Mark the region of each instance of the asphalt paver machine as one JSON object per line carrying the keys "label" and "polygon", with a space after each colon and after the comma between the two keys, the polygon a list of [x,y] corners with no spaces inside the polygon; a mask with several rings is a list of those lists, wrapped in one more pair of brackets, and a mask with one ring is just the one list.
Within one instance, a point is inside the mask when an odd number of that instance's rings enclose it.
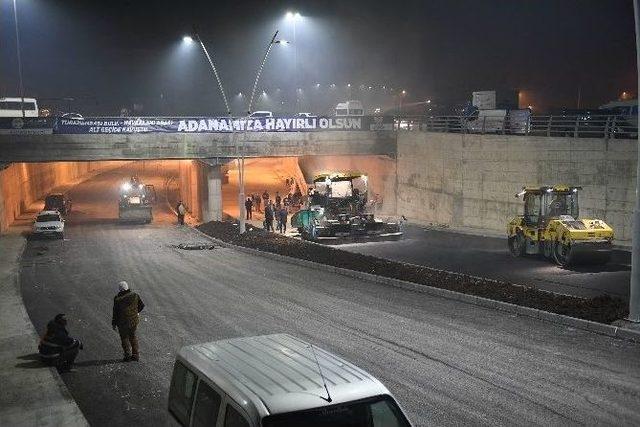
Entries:
{"label": "asphalt paver machine", "polygon": [[385,239],[400,238],[403,234],[400,220],[383,220],[376,217],[371,208],[367,198],[368,176],[359,172],[344,172],[342,173],[326,173],[315,176],[309,190],[308,200],[305,207],[293,215],[291,219],[291,225],[298,229],[303,239],[318,241],[333,241],[365,239]]}

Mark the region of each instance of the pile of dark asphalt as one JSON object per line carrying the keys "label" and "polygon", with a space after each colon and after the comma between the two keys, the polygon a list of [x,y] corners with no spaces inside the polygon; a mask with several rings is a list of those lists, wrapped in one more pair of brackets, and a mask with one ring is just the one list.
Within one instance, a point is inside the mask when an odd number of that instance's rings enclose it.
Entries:
{"label": "pile of dark asphalt", "polygon": [[620,299],[605,295],[589,298],[585,298],[556,294],[521,285],[426,267],[413,265],[346,251],[265,231],[248,225],[247,232],[240,236],[238,232],[238,225],[231,222],[212,221],[196,227],[206,234],[231,244],[347,269],[368,273],[495,300],[602,323],[609,323],[625,317],[628,313],[626,303]]}

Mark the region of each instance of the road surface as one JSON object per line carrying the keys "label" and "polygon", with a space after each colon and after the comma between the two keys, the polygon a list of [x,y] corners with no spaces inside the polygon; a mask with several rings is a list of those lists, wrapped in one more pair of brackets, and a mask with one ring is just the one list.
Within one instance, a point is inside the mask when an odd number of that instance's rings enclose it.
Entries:
{"label": "road surface", "polygon": [[[128,170],[105,173],[77,186],[71,193],[75,211],[68,220],[65,241],[30,240],[21,262],[21,289],[27,310],[39,332],[56,313],[67,313],[70,333],[85,341],[76,372],[63,374],[63,379],[92,426],[142,425],[155,426],[167,423],[166,405],[170,375],[175,354],[182,345],[233,337],[288,332],[344,356],[380,378],[396,396],[416,425],[576,425],[587,424],[640,425],[640,345],[549,323],[406,290],[314,270],[222,248],[200,251],[181,251],[172,245],[204,241],[191,228],[175,226],[170,212],[160,202],[155,209],[155,222],[150,225],[120,225],[115,222],[117,191],[112,182],[127,179]],[[139,329],[141,362],[121,363],[119,337],[110,327],[112,301],[119,280],[127,280],[146,302]]]}
{"label": "road surface", "polygon": [[[606,294],[628,300],[630,276],[630,253],[625,251],[614,251],[612,261],[604,266],[582,266],[564,269],[541,257],[531,256],[515,259],[507,252],[506,239],[462,234],[407,225],[404,240],[393,242],[376,242],[336,245],[337,248],[409,263],[497,279],[530,286],[559,293],[584,297],[592,297]],[[246,165],[247,193],[254,192],[260,194],[267,188],[273,198],[276,190],[284,194],[283,176],[296,173],[292,163],[285,160],[268,159],[252,159]],[[228,185],[223,186],[224,212],[237,218],[237,172],[232,170]],[[261,225],[262,215],[257,213],[254,225]]]}
{"label": "road surface", "polygon": [[562,268],[542,257],[532,256],[514,259],[507,250],[506,238],[483,237],[423,228],[409,225],[405,227],[405,237],[398,241],[355,243],[335,245],[335,247],[350,251],[413,264],[421,265],[532,286],[557,293],[587,297],[591,297],[606,294],[628,300],[631,264],[630,252],[614,250],[611,262],[603,266],[580,266],[569,268]]}

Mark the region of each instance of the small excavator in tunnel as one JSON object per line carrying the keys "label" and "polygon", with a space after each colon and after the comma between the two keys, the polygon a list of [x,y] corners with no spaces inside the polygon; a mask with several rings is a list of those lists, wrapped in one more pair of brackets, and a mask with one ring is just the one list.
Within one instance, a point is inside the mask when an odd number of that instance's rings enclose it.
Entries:
{"label": "small excavator in tunnel", "polygon": [[120,188],[119,207],[119,218],[120,222],[132,222],[151,223],[153,218],[152,211],[152,204],[155,198],[155,191],[153,185],[145,185],[139,182],[138,178],[133,176],[130,181],[124,183]]}
{"label": "small excavator in tunnel", "polygon": [[541,254],[562,266],[569,266],[579,264],[604,264],[610,261],[614,231],[603,220],[595,219],[579,218],[578,192],[583,188],[560,185],[556,186],[524,187],[516,196],[524,199],[524,214],[512,219],[507,226],[509,250],[513,256],[518,257],[530,254]]}
{"label": "small excavator in tunnel", "polygon": [[400,238],[403,234],[401,221],[385,221],[378,218],[368,209],[367,190],[367,175],[359,172],[345,172],[343,173],[324,173],[315,176],[309,190],[307,206],[294,214],[291,219],[292,228],[297,228],[303,239],[315,241],[333,241],[367,239],[391,239]]}

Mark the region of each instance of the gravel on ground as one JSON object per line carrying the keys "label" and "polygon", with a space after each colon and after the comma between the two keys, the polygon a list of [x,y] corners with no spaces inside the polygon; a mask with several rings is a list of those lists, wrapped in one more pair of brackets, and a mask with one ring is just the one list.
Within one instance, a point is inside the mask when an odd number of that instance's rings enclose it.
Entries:
{"label": "gravel on ground", "polygon": [[247,226],[247,233],[238,235],[238,223],[213,221],[199,225],[198,229],[206,234],[231,244],[347,269],[363,272],[472,295],[592,321],[607,323],[624,318],[627,313],[627,307],[623,300],[605,295],[589,298],[582,298],[552,293],[524,285],[511,283],[440,270],[423,266],[418,266],[350,252],[311,242],[288,237],[251,226]]}

